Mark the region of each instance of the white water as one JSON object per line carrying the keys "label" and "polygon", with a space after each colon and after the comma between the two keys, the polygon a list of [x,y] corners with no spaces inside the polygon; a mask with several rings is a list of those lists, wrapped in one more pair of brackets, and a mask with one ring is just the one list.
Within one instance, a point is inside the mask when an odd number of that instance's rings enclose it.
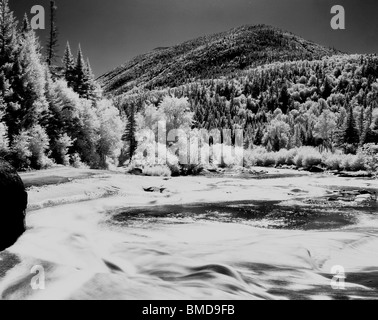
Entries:
{"label": "white water", "polygon": [[[268,230],[238,223],[220,223],[212,221],[197,221],[192,219],[156,218],[127,227],[123,224],[116,225],[106,222],[110,215],[94,203],[70,205],[36,211],[28,216],[28,225],[32,227],[8,253],[0,255],[1,265],[10,269],[5,275],[0,272],[0,293],[2,299],[292,299],[378,298],[378,225],[375,216],[362,215],[358,225],[340,230],[318,231]],[[344,266],[347,278],[346,290],[340,291],[331,288],[331,268],[336,265]],[[32,277],[29,270],[35,265],[43,266],[46,273],[46,290],[32,290],[30,284]]]}

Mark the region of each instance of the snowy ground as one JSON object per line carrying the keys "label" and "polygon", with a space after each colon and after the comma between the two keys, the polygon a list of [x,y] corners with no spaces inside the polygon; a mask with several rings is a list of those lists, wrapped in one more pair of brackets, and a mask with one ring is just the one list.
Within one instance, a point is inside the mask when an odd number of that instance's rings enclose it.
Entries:
{"label": "snowy ground", "polygon": [[[22,178],[29,189],[29,209],[27,217],[28,230],[15,246],[0,254],[0,298],[5,299],[294,299],[321,299],[378,298],[378,221],[376,213],[377,202],[363,203],[337,201],[331,205],[320,200],[316,212],[314,203],[319,199],[327,199],[340,190],[378,190],[378,181],[352,178],[341,178],[323,174],[319,175],[294,171],[270,169],[266,178],[246,177],[233,177],[228,175],[172,178],[168,179],[125,175],[111,172],[59,168],[40,172],[23,174]],[[345,290],[336,290],[331,287],[331,281],[334,276],[331,271],[334,266],[342,266],[346,272]],[[32,290],[31,283],[35,275],[30,270],[35,266],[42,266],[45,272],[46,281],[44,290]],[[144,189],[150,187],[165,188],[164,192],[148,193]],[[261,207],[266,211],[262,217],[247,217],[259,213]],[[244,210],[241,214],[235,213],[235,207]],[[298,219],[302,222],[295,227]]]}

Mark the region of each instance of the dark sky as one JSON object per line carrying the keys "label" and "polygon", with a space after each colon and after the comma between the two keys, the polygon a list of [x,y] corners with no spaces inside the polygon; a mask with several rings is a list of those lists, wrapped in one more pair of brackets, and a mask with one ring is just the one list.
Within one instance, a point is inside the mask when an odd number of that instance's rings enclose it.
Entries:
{"label": "dark sky", "polygon": [[[62,52],[66,42],[70,41],[73,50],[76,54],[77,44],[81,43],[85,55],[89,57],[96,76],[112,69],[137,55],[161,46],[169,46],[204,35],[224,31],[246,24],[257,24],[262,23],[279,27],[321,44],[334,47],[345,52],[358,53],[378,52],[378,0],[372,0],[100,0],[56,0],[58,7],[58,24],[60,35],[60,48]],[[346,11],[346,30],[333,31],[330,26],[331,8],[335,4],[343,5]],[[49,0],[10,0],[11,9],[16,11],[18,17],[22,17],[24,12],[30,12],[31,7],[38,4],[43,5],[48,13]],[[46,32],[39,32],[40,38],[45,42]]]}

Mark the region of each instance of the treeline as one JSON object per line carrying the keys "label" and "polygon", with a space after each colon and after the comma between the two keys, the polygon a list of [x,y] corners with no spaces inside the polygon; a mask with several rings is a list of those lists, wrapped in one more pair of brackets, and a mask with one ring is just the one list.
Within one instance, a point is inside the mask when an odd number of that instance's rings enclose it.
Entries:
{"label": "treeline", "polygon": [[[104,99],[100,88],[96,83],[89,64],[85,59],[80,48],[75,60],[68,44],[61,65],[54,64],[57,32],[55,24],[51,23],[52,30],[46,57],[41,53],[41,45],[35,33],[30,27],[26,14],[20,25],[8,5],[8,0],[0,0],[0,156],[11,162],[17,169],[42,168],[57,164],[80,166],[87,165],[94,168],[105,167],[111,162],[116,162],[121,148],[121,138],[124,126],[118,111],[109,100]],[[52,0],[52,13],[56,10]]]}
{"label": "treeline", "polygon": [[340,55],[320,60],[277,63],[255,68],[218,80],[207,80],[195,82],[175,88],[157,91],[147,91],[132,95],[127,94],[117,97],[115,105],[130,118],[132,113],[142,111],[149,105],[159,106],[166,96],[184,97],[188,99],[191,109],[194,113],[194,127],[208,129],[244,129],[245,148],[252,148],[256,146],[264,146],[269,152],[306,146],[311,146],[332,151],[340,149],[347,153],[355,154],[359,148],[368,143],[378,143],[378,59],[376,55]]}

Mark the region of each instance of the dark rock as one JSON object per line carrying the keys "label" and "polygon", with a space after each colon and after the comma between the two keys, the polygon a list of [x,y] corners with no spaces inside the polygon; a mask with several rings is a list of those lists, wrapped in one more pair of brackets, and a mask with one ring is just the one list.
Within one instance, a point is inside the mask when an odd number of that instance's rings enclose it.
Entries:
{"label": "dark rock", "polygon": [[363,171],[359,171],[361,172],[340,172],[339,175],[340,177],[347,178],[371,178],[373,175],[371,173]]}
{"label": "dark rock", "polygon": [[0,251],[2,251],[14,244],[17,240],[25,231],[25,211],[27,207],[27,194],[23,182],[15,170],[8,164],[0,160],[0,236]]}
{"label": "dark rock", "polygon": [[167,188],[157,187],[151,187],[147,188],[143,188],[145,192],[156,193],[163,193],[166,189]]}
{"label": "dark rock", "polygon": [[317,166],[314,166],[310,168],[309,171],[309,172],[314,173],[323,173],[326,171],[322,168]]}
{"label": "dark rock", "polygon": [[135,168],[131,170],[127,173],[134,175],[143,175],[143,170],[139,168]]}
{"label": "dark rock", "polygon": [[294,189],[292,190],[291,191],[291,192],[296,193],[307,193],[309,192],[301,189]]}
{"label": "dark rock", "polygon": [[367,190],[361,190],[360,189],[359,194],[364,195],[365,194],[374,195],[374,193]]}

